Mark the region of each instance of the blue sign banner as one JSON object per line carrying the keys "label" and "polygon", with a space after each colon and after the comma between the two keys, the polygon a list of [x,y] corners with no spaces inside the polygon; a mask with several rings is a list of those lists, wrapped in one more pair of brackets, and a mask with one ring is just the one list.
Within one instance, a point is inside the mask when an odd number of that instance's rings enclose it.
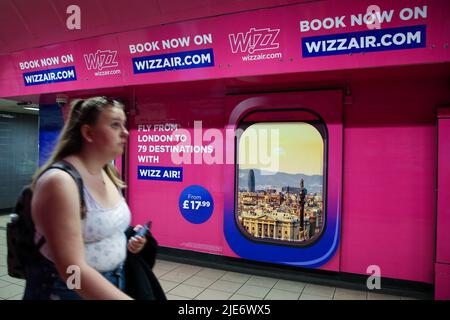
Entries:
{"label": "blue sign banner", "polygon": [[168,181],[183,182],[183,168],[173,167],[164,167],[142,166],[138,166],[138,179],[143,180],[153,180]]}
{"label": "blue sign banner", "polygon": [[156,72],[185,69],[201,68],[214,66],[214,60],[213,49],[205,49],[203,50],[189,51],[158,55],[147,56],[134,58],[132,59],[133,65],[133,70],[134,74]]}
{"label": "blue sign banner", "polygon": [[358,32],[338,34],[320,36],[306,37],[302,38],[302,56],[305,58],[323,56],[337,55],[354,53],[383,51],[407,49],[422,48],[426,47],[426,25],[418,25],[418,26],[384,29],[380,29]]}
{"label": "blue sign banner", "polygon": [[67,67],[54,69],[43,70],[32,72],[24,73],[23,76],[25,86],[39,85],[46,84],[73,81],[77,80],[75,68],[76,67],[72,66]]}

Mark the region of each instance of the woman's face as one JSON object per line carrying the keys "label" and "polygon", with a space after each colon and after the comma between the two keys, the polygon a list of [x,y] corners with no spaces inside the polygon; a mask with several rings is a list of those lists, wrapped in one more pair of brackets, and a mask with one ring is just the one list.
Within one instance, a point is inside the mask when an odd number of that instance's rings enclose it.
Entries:
{"label": "woman's face", "polygon": [[110,158],[113,159],[122,154],[129,134],[126,128],[126,117],[124,111],[118,107],[110,106],[112,107],[106,107],[99,115],[97,122],[91,129],[92,143],[95,143],[96,150],[100,151]]}

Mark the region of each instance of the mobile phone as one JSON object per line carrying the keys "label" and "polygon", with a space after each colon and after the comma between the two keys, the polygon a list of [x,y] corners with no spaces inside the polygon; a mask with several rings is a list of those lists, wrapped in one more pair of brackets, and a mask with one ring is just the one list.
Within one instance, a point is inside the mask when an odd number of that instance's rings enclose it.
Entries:
{"label": "mobile phone", "polygon": [[149,222],[143,226],[144,227],[140,229],[133,235],[136,237],[143,237],[147,232],[148,231],[150,230],[151,226],[151,222]]}

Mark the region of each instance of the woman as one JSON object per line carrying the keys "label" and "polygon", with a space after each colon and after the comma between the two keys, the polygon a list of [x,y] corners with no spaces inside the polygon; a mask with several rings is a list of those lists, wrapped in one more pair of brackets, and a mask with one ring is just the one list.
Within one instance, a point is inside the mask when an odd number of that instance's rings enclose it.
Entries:
{"label": "woman", "polygon": [[[36,244],[42,236],[46,241],[40,250],[40,260],[27,271],[27,281],[24,299],[132,299],[123,292],[124,285],[123,264],[128,250],[137,254],[145,245],[145,237],[131,238],[128,242],[124,232],[130,224],[130,212],[120,190],[126,186],[119,178],[111,162],[123,153],[125,144],[129,134],[125,126],[126,117],[121,103],[103,97],[73,101],[69,118],[64,127],[57,145],[49,161],[33,177],[32,217],[36,228]],[[80,208],[80,196],[76,182],[68,173],[58,169],[48,169],[54,162],[65,161],[74,167],[83,179],[85,209]]]}

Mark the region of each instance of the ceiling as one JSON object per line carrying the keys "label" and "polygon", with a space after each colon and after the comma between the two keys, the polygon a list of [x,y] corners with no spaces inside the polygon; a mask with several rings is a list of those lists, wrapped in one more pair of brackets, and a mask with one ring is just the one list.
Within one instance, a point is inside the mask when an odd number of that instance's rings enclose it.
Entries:
{"label": "ceiling", "polygon": [[34,110],[26,109],[24,108],[29,108],[38,109],[40,105],[24,102],[19,102],[19,106],[16,101],[4,99],[0,99],[0,114],[11,113],[21,113],[37,115],[39,114],[39,110]]}
{"label": "ceiling", "polygon": [[[39,47],[67,41],[113,33],[128,31],[152,26],[221,15],[245,11],[315,1],[313,0],[197,0],[77,0],[0,0],[0,55],[31,48]],[[69,30],[65,24],[71,13],[66,13],[68,7],[74,4],[79,5],[81,14],[81,30]]]}

